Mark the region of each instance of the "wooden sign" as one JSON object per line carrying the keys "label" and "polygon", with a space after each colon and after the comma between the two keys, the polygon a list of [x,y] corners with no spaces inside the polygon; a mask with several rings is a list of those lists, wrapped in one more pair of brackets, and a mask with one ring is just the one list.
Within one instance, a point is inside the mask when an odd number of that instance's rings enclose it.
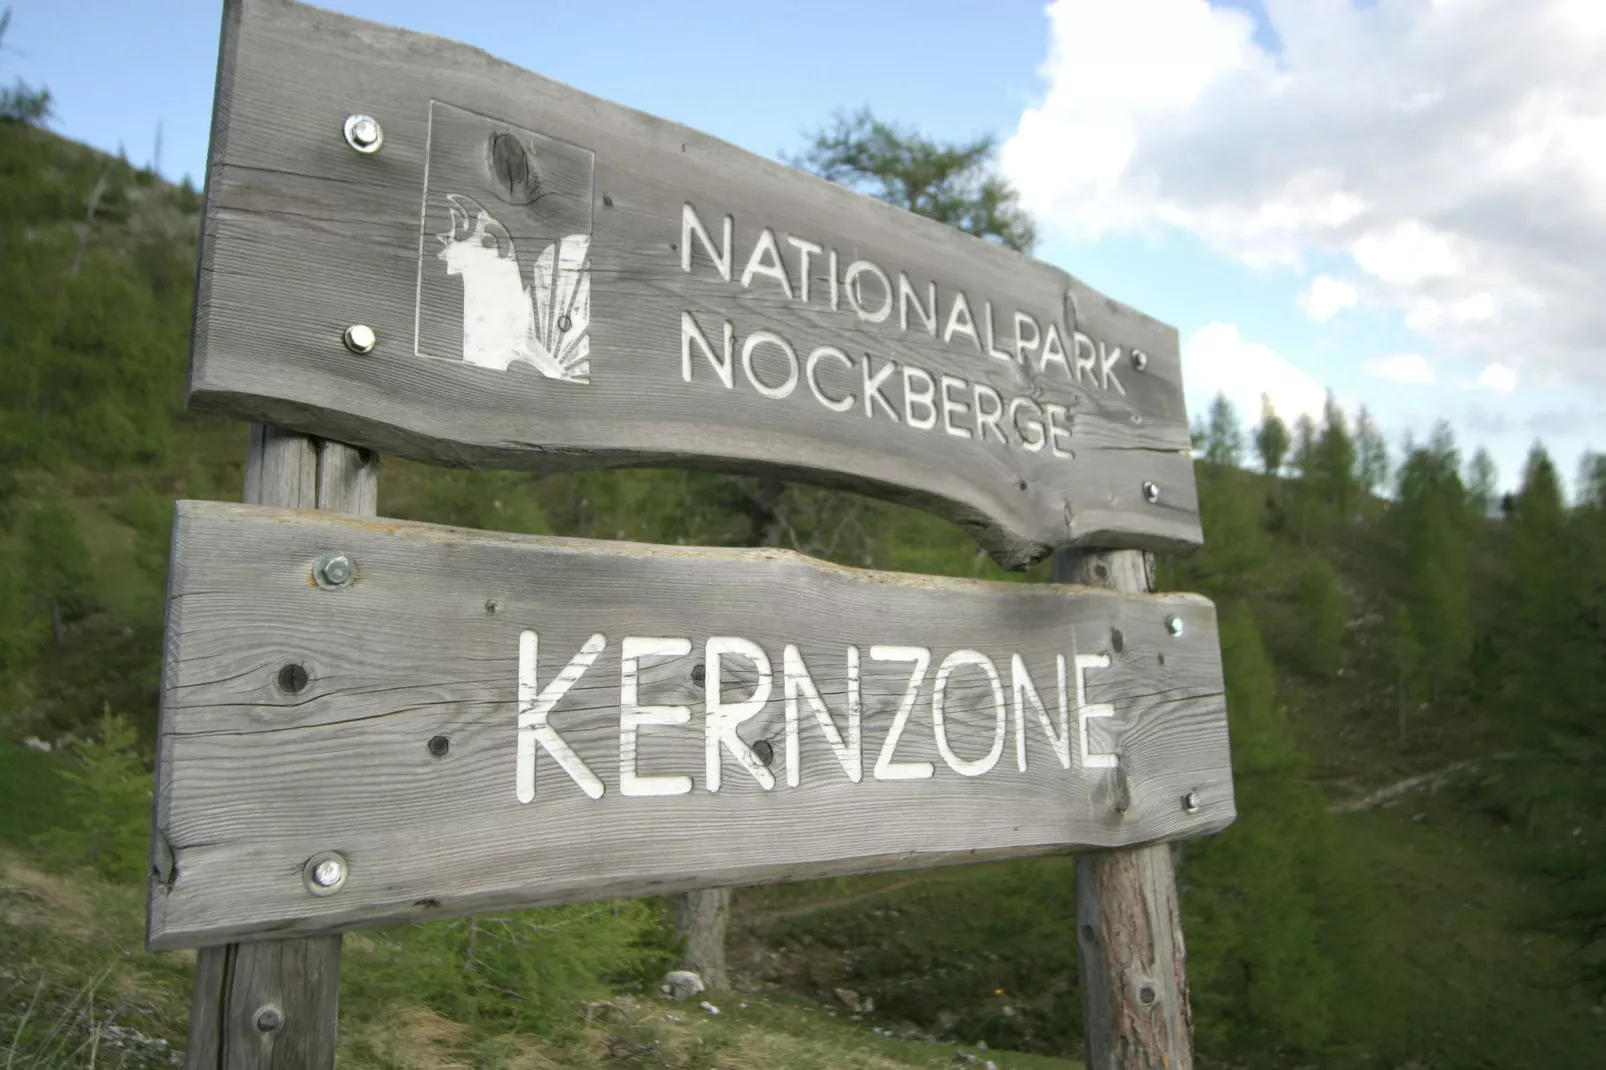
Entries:
{"label": "wooden sign", "polygon": [[783,551],[698,549],[516,536],[256,506],[184,501],[177,514],[161,716],[149,944],[172,948],[553,903],[1133,844],[1217,832],[1235,817],[1214,607],[1199,595],[1128,595],[1088,588],[999,584],[844,569]]}
{"label": "wooden sign", "polygon": [[[966,525],[1001,564],[1019,567],[1064,544],[1186,550],[1201,542],[1176,331],[1096,293],[1060,270],[672,124],[583,94],[459,45],[277,0],[228,0],[208,177],[190,405],[441,464],[547,469],[660,465],[752,472],[839,486],[919,506]],[[689,71],[717,61],[688,56]]]}

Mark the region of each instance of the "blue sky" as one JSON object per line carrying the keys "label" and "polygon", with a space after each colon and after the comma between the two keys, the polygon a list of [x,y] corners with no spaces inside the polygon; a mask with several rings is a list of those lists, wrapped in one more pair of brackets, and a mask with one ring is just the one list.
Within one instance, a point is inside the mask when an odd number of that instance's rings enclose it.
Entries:
{"label": "blue sky", "polygon": [[[1349,409],[1366,404],[1395,441],[1449,419],[1466,447],[1487,444],[1509,484],[1538,433],[1570,476],[1581,450],[1606,444],[1599,432],[1606,361],[1589,292],[1596,252],[1553,255],[1543,236],[1555,229],[1606,236],[1606,200],[1574,197],[1550,230],[1524,230],[1521,219],[1555,213],[1559,195],[1606,168],[1587,148],[1605,97],[1606,22],[1589,17],[1556,42],[1557,0],[1500,6],[1498,0],[1243,0],[1062,0],[1050,8],[1023,0],[784,4],[615,2],[583,5],[499,0],[325,0],[335,10],[464,41],[589,92],[696,127],[768,156],[794,151],[834,109],[868,104],[880,115],[949,139],[992,130],[1006,143],[1002,162],[1042,224],[1039,256],[1180,329],[1194,412],[1219,388],[1250,410],[1267,390],[1286,416],[1313,405],[1330,386]],[[147,163],[162,128],[161,172],[172,178],[202,173],[212,94],[220,4],[198,0],[11,0],[14,16],[0,71],[52,89],[59,132]],[[1499,48],[1512,69],[1474,78],[1465,61],[1482,48]],[[1487,175],[1488,144],[1525,145],[1537,147]],[[1535,89],[1553,88],[1548,108],[1534,111]]]}

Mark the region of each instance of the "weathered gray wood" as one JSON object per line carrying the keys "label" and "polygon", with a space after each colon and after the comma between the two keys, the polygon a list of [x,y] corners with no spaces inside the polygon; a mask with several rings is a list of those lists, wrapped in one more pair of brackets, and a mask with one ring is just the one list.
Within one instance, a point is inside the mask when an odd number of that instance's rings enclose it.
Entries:
{"label": "weathered gray wood", "polygon": [[201,948],[198,954],[189,1036],[185,1054],[187,1070],[315,1070],[334,1067],[342,938],[338,934]]}
{"label": "weathered gray wood", "polygon": [[[199,947],[186,1053],[187,1068],[250,1068],[254,1070],[326,1070],[334,1065],[341,939],[336,935]],[[367,452],[271,427],[251,426],[243,496],[250,503],[307,507],[372,517],[377,507],[377,461]],[[154,904],[179,877],[178,863],[162,828],[163,801],[157,805],[150,898]],[[171,790],[167,724],[163,720],[157,776],[157,799],[168,800]],[[164,684],[183,673],[170,659],[164,667]],[[169,599],[169,629],[179,602]]]}
{"label": "weathered gray wood", "polygon": [[[229,0],[202,252],[190,404],[441,464],[545,470],[649,464],[756,472],[844,487],[903,501],[946,515],[968,527],[1007,566],[1040,558],[1053,545],[1191,547],[1201,541],[1175,330],[1106,298],[1055,268],[665,122],[572,90],[456,44],[278,0]],[[521,361],[508,368],[480,366],[531,349],[524,341],[490,346],[485,332],[529,319],[543,258],[589,239],[588,301],[575,303],[564,338],[589,338],[589,383],[554,378]],[[341,126],[348,115],[370,114],[383,125],[383,148],[363,155],[346,145]],[[683,342],[683,316],[689,315],[723,362],[724,322],[734,325],[729,387],[695,341]],[[906,398],[904,370],[896,370],[874,393],[864,379],[894,364],[910,373],[918,398],[930,377],[933,410]],[[751,376],[741,354],[756,330],[772,331],[795,349],[795,370],[775,342],[754,349]],[[1057,404],[1069,430],[1046,447],[1030,425]],[[342,332],[355,323],[373,328],[378,344],[365,356],[342,345]],[[837,412],[812,392],[807,363],[819,346],[817,382],[825,400],[855,399]],[[961,293],[976,329],[948,332]],[[1067,356],[1042,361],[1051,325]],[[935,337],[914,305],[925,309],[936,286]],[[973,412],[1006,409],[991,431]],[[686,229],[687,205],[710,235]]]}
{"label": "weathered gray wood", "polygon": [[678,935],[687,942],[681,963],[682,968],[698,973],[709,990],[720,991],[728,989],[730,984],[725,945],[731,914],[732,889],[726,887],[694,889],[681,897],[678,924]]}
{"label": "weathered gray wood", "polygon": [[[1079,855],[1076,869],[1080,972],[1084,999],[1085,1054],[1088,1070],[1191,1070],[1193,1064],[1192,1021],[1172,844],[1160,843]],[[1056,581],[1094,585],[1132,593],[1152,590],[1152,559],[1138,551],[1092,553],[1061,551],[1053,561]],[[1198,784],[1196,803],[1208,807],[1212,788]]]}
{"label": "weathered gray wood", "polygon": [[[549,903],[948,863],[1212,833],[1234,817],[1214,608],[1198,595],[1130,596],[1095,590],[860,572],[775,550],[708,550],[516,536],[215,503],[181,502],[176,525],[162,728],[158,830],[172,854],[171,873],[153,886],[149,942],[161,948]],[[736,744],[716,752],[721,788],[710,792],[706,713],[713,702],[704,643],[713,635],[756,642],[774,668],[770,700],[737,730],[744,753],[768,743],[772,791],[736,760]],[[594,634],[603,649],[552,711],[550,725],[596,776],[597,799],[534,742],[532,801],[518,801],[521,632],[535,632],[537,688],[545,690]],[[626,636],[684,637],[691,655],[642,660],[638,702],[687,707],[681,725],[646,725],[637,738],[641,776],[690,776],[687,794],[645,798],[622,793],[621,644]],[[849,646],[860,651],[863,707],[861,782],[852,782],[806,701],[798,704],[798,786],[788,784],[786,645],[794,643],[838,730],[846,734]],[[877,659],[878,644],[924,647],[932,658],[890,762],[932,762],[928,779],[878,779],[885,740],[914,673],[912,663]],[[985,653],[999,673],[1007,712],[1000,743],[993,688],[980,665],[951,670],[943,712],[952,759],[942,756],[933,720],[933,687],[942,661],[966,648]],[[1109,655],[1109,667],[1086,670],[1087,703],[1113,703],[1114,715],[1087,721],[1088,750],[1120,758],[1116,769],[1083,762],[1074,665],[1076,655]],[[1018,654],[1067,749],[1063,766],[1029,701],[1015,731],[1011,655]],[[303,885],[302,865],[322,850],[346,855],[351,875],[338,894],[314,898]],[[341,589],[319,588],[311,572],[321,556],[339,550],[355,561],[355,581]],[[759,687],[754,663],[726,656],[723,702],[746,700]],[[1061,734],[1056,657],[1068,659],[1067,735]],[[1176,802],[1190,786],[1207,791],[1207,805],[1189,815]],[[978,775],[959,775],[996,749],[997,763]],[[1184,635],[1169,635],[1167,616],[1184,621]]]}

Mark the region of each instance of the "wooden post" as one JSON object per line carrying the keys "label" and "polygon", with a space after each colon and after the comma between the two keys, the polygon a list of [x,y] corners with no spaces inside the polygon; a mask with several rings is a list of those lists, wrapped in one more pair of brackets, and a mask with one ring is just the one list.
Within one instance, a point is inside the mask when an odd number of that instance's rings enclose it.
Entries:
{"label": "wooden post", "polygon": [[729,986],[726,953],[726,940],[730,916],[732,889],[722,887],[695,890],[682,895],[678,927],[680,935],[687,941],[681,967],[697,973],[710,991],[727,990]]}
{"label": "wooden post", "polygon": [[[1079,854],[1076,873],[1080,973],[1084,996],[1085,1051],[1087,1070],[1191,1070],[1193,1064],[1191,1011],[1186,980],[1185,953],[1171,844],[1162,844]],[[1053,559],[1053,580],[1136,593],[1152,590],[1151,557],[1140,551],[1061,551]]]}
{"label": "wooden post", "polygon": [[[342,937],[336,934],[306,938],[276,939],[203,948],[198,953],[186,1056],[186,1070],[331,1070],[334,1066]],[[377,514],[377,458],[367,451],[253,424],[246,467],[244,500],[248,503],[322,509],[361,516]]]}

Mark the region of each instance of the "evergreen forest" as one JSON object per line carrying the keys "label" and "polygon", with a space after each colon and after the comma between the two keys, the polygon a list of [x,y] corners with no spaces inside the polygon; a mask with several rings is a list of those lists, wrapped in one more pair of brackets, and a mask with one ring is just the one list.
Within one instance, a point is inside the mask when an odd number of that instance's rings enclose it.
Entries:
{"label": "evergreen forest", "polygon": [[[1196,417],[1195,442],[1206,542],[1197,554],[1159,562],[1164,587],[1211,596],[1221,617],[1239,819],[1227,832],[1178,847],[1195,1027],[1201,1067],[1584,1068],[1606,1065],[1606,485],[1606,457],[1586,457],[1568,492],[1542,442],[1504,485],[1487,454],[1440,427],[1413,441],[1387,441],[1365,410],[1285,422],[1273,408],[1242,414],[1221,398]],[[0,1055],[10,1067],[178,1065],[194,957],[143,950],[143,916],[168,543],[176,498],[240,500],[246,426],[183,411],[200,193],[51,133],[48,95],[18,84],[0,106],[0,609]],[[672,904],[645,899],[367,931],[348,937],[341,996],[343,1067],[841,1067],[1081,1065],[1073,861],[1055,858],[737,890],[729,939],[731,990],[709,996],[721,1013],[659,999],[656,984],[677,957]],[[380,515],[505,531],[684,544],[782,546],[852,566],[1045,583],[1049,567],[999,572],[959,528],[902,507],[800,485],[706,473],[636,470],[550,476],[436,469],[385,458]],[[793,163],[1006,244],[1030,247],[1031,223],[982,167],[992,142],[942,147],[865,114],[838,116]]]}

